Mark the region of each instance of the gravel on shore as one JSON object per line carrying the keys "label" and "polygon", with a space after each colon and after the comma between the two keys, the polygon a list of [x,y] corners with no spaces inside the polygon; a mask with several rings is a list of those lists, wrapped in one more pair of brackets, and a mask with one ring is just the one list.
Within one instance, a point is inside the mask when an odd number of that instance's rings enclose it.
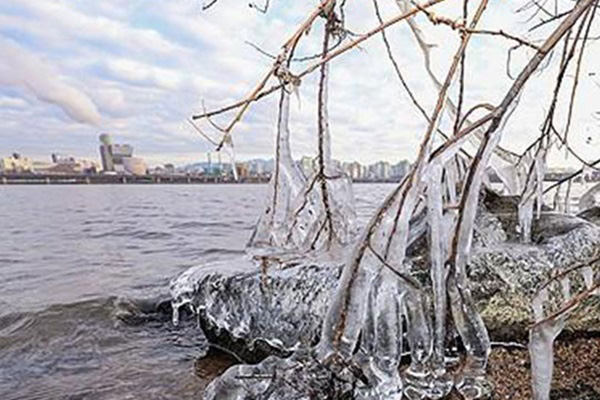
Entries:
{"label": "gravel on shore", "polygon": [[[555,345],[555,364],[552,395],[552,400],[600,400],[600,338],[579,338],[557,341]],[[495,387],[494,400],[531,400],[531,380],[529,354],[527,349],[522,348],[497,346],[493,348],[489,361],[489,376]],[[202,393],[211,380],[218,376],[236,362],[235,358],[224,353],[211,351],[207,357],[196,361],[195,366],[195,373],[199,380],[198,393]],[[448,400],[459,400],[462,398],[454,391]]]}

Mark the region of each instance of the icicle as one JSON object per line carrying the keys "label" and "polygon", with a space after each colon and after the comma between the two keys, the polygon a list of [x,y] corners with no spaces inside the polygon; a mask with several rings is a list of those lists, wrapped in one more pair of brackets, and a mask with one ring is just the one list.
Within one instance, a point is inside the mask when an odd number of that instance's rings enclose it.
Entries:
{"label": "icicle", "polygon": [[561,288],[563,296],[565,301],[569,300],[571,297],[571,289],[570,280],[567,276],[560,280]]}
{"label": "icicle", "polygon": [[533,149],[524,155],[519,166],[517,178],[519,183],[520,197],[518,207],[519,230],[522,243],[530,243],[531,239],[534,202],[536,206],[536,218],[540,218],[543,204],[543,189],[546,167],[545,159],[547,150],[543,148],[538,148],[534,151]]}
{"label": "icicle", "polygon": [[[287,235],[285,239],[286,244],[307,251],[323,249],[331,251],[349,243],[355,236],[355,219],[354,198],[350,178],[346,176],[334,164],[331,153],[331,137],[328,116],[328,100],[329,64],[325,63],[321,68],[321,76],[319,84],[318,103],[318,147],[319,153],[317,169],[309,179],[302,192],[296,196],[287,224],[288,228]],[[325,55],[330,34],[329,21],[325,32],[324,51]]]}
{"label": "icicle", "polygon": [[523,196],[524,198],[519,201],[518,208],[519,231],[522,243],[531,243],[532,229],[533,213],[534,203],[534,199],[530,192],[528,192]]}
{"label": "icicle", "polygon": [[[530,330],[529,347],[531,361],[533,396],[533,400],[549,400],[553,370],[553,343],[556,338],[563,329],[565,320],[564,316],[554,320],[545,321]],[[548,294],[547,289],[543,289],[533,299],[532,305],[535,321],[540,321],[544,319],[544,302],[548,300]]]}
{"label": "icicle", "polygon": [[234,144],[232,136],[226,133],[223,139],[223,144],[222,148],[217,151],[224,150],[228,157],[232,171],[232,174],[235,181],[238,181],[239,179],[236,167],[236,161]]}
{"label": "icicle", "polygon": [[457,167],[458,160],[454,160],[445,165],[444,169],[446,178],[445,180],[447,197],[447,201],[450,205],[455,206],[457,205],[457,185],[459,180],[458,165]]}
{"label": "icicle", "polygon": [[172,309],[172,323],[174,326],[178,326],[179,324],[179,308],[178,306],[174,306]]}
{"label": "icicle", "polygon": [[571,201],[570,197],[571,193],[572,183],[573,180],[569,180],[567,183],[567,187],[564,202],[564,212],[568,214],[571,213]]}
{"label": "icicle", "polygon": [[405,286],[405,309],[408,329],[407,336],[411,357],[411,364],[404,372],[403,376],[405,384],[405,394],[408,399],[421,399],[428,398],[432,393],[432,387],[434,382],[427,364],[432,350],[432,338],[427,311],[425,308],[425,300],[422,293],[409,286]]}
{"label": "icicle", "polygon": [[541,213],[543,204],[543,200],[544,182],[546,170],[546,164],[545,160],[546,150],[541,149],[538,153],[536,157],[535,163],[536,183],[536,193],[537,215],[538,220],[541,216]]}
{"label": "icicle", "polygon": [[560,195],[560,191],[562,187],[561,185],[557,185],[556,191],[553,198],[553,210],[557,212],[564,212],[563,208],[563,204],[561,201]]}
{"label": "icicle", "polygon": [[249,248],[259,248],[280,247],[284,244],[283,238],[287,236],[287,228],[286,223],[291,211],[293,199],[302,191],[305,184],[305,179],[292,157],[289,139],[290,135],[289,124],[290,95],[284,87],[281,92],[278,116],[276,147],[275,170],[269,184],[267,202],[265,209],[258,222],[249,242]]}
{"label": "icicle", "polygon": [[594,272],[592,267],[591,266],[587,266],[583,268],[582,267],[581,273],[582,277],[583,277],[586,288],[589,289],[593,286],[594,282]]}
{"label": "icicle", "polygon": [[459,223],[454,234],[453,265],[456,271],[449,276],[448,288],[455,324],[467,351],[467,357],[465,366],[457,383],[457,389],[467,399],[483,398],[492,394],[493,386],[487,380],[485,375],[490,348],[490,342],[487,330],[476,308],[470,293],[466,267],[471,249],[475,218],[478,206],[481,186],[486,169],[494,150],[499,142],[508,120],[518,105],[518,96],[509,106],[495,131],[489,132],[490,136],[484,147],[480,148],[478,163],[471,166],[470,176],[470,185],[465,187],[461,200],[462,208]]}
{"label": "icicle", "polygon": [[403,393],[402,383],[398,370],[402,353],[402,326],[400,305],[402,301],[402,295],[399,291],[398,279],[388,269],[382,269],[376,277],[368,299],[368,310],[361,338],[361,350],[364,355],[360,361],[369,383],[367,387],[360,390],[358,399],[382,399],[401,400]]}
{"label": "icicle", "polygon": [[446,254],[449,231],[445,231],[443,211],[442,176],[442,167],[439,162],[433,162],[429,168],[427,194],[427,200],[428,204],[427,213],[430,235],[429,245],[430,249],[431,279],[433,286],[434,312],[433,355],[432,361],[433,371],[432,390],[436,399],[446,396],[453,387],[453,379],[447,374],[445,366],[445,354],[446,320],[447,306],[446,302],[447,294],[446,282],[448,272],[445,265]]}

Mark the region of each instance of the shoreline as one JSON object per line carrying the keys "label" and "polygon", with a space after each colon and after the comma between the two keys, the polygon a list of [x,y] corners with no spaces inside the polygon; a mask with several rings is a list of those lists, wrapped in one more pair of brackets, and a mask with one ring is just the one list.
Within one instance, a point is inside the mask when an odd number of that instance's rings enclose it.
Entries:
{"label": "shoreline", "polygon": [[[230,177],[205,176],[189,175],[133,175],[73,174],[66,175],[52,174],[0,174],[0,185],[64,185],[87,184],[105,185],[106,184],[140,184],[144,185],[155,184],[268,184],[271,177],[247,177],[241,178],[237,181]],[[399,179],[364,180],[354,180],[353,183],[369,183],[378,184],[387,183],[392,184],[401,182]]]}
{"label": "shoreline", "polygon": [[[243,177],[236,181],[233,177],[225,176],[172,175],[115,175],[93,174],[0,174],[0,185],[63,185],[86,184],[106,185],[107,184],[140,184],[144,185],[153,184],[268,184],[271,178],[267,176],[261,177]],[[401,179],[395,178],[393,179],[362,179],[352,180],[356,184],[382,184],[386,183],[390,184],[399,183]],[[545,182],[557,182],[564,178],[560,175],[553,174],[546,177]]]}
{"label": "shoreline", "polygon": [[268,179],[264,178],[245,178],[237,182],[233,178],[225,177],[210,177],[187,175],[133,175],[73,174],[66,175],[50,174],[0,174],[0,185],[65,185],[88,184],[104,185],[109,184],[140,184],[144,185],[153,184],[229,184],[233,183],[258,184],[268,183]]}

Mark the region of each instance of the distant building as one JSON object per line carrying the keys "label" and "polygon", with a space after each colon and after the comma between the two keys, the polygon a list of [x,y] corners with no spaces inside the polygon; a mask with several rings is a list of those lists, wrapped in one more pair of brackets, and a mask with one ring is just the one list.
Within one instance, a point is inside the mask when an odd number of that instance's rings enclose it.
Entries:
{"label": "distant building", "polygon": [[249,169],[247,163],[242,162],[238,162],[237,164],[236,162],[236,171],[239,178],[242,179],[249,177]]}
{"label": "distant building", "polygon": [[175,165],[171,163],[167,163],[166,165],[165,163],[163,167],[165,172],[169,174],[175,174],[176,170]]}
{"label": "distant building", "polygon": [[348,176],[353,180],[358,180],[363,178],[363,169],[360,163],[356,162],[344,162],[342,165],[342,169],[347,176]]}
{"label": "distant building", "polygon": [[102,133],[99,138],[101,143],[100,148],[100,153],[103,171],[107,172],[110,171],[114,171],[114,165],[112,157],[112,140],[109,134]]}
{"label": "distant building", "polygon": [[96,162],[88,160],[78,159],[72,156],[64,156],[54,152],[51,156],[52,163],[38,162],[34,162],[34,169],[36,173],[57,174],[80,174],[84,173],[89,174],[94,174],[98,172],[99,168],[98,164]]}
{"label": "distant building", "polygon": [[398,180],[402,178],[407,174],[410,167],[410,163],[406,160],[403,160],[396,164],[391,167],[391,177]]}
{"label": "distant building", "polygon": [[387,180],[391,178],[391,166],[389,162],[383,161],[378,162],[369,166],[369,178],[377,180]]}
{"label": "distant building", "polygon": [[301,158],[299,162],[299,166],[304,175],[308,178],[308,177],[312,176],[316,169],[315,161],[316,160],[310,157],[305,156]]}
{"label": "distant building", "polygon": [[128,144],[113,144],[109,134],[104,133],[99,136],[101,144],[99,148],[102,164],[102,168],[104,172],[116,172],[122,174],[145,175],[147,172],[147,167],[143,159],[133,157],[133,147]]}
{"label": "distant building", "polygon": [[47,173],[51,168],[55,166],[55,163],[46,161],[33,161],[33,172],[36,173],[40,174]]}
{"label": "distant building", "polygon": [[0,172],[5,173],[10,173],[31,172],[33,169],[33,165],[32,161],[28,158],[23,156],[18,153],[13,153],[12,156],[3,158],[0,159]]}
{"label": "distant building", "polygon": [[274,163],[273,165],[273,160],[254,159],[247,162],[249,176],[260,177],[270,177],[273,171]]}
{"label": "distant building", "polygon": [[247,163],[248,165],[248,171],[251,176],[261,176],[265,173],[264,162],[263,160],[252,160]]}
{"label": "distant building", "polygon": [[125,173],[133,175],[146,175],[148,169],[146,164],[144,160],[140,158],[134,157],[125,157],[121,160],[121,164],[123,167]]}

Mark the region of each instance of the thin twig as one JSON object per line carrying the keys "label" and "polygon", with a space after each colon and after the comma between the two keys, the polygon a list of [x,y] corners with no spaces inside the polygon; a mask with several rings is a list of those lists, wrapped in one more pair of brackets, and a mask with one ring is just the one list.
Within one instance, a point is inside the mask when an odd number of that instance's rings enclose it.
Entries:
{"label": "thin twig", "polygon": [[551,278],[539,287],[536,291],[536,295],[546,288],[551,284],[561,278],[562,278],[575,271],[592,265],[600,262],[600,255],[594,258],[585,262],[580,263],[552,276]]}
{"label": "thin twig", "polygon": [[[356,47],[360,44],[387,28],[411,17],[417,13],[420,9],[415,8],[393,18],[362,35],[358,35],[356,40],[343,46],[328,54],[328,56],[308,67],[295,76],[300,79],[310,74],[316,70],[322,65]],[[280,83],[264,89],[267,79],[263,79],[251,94],[244,99],[228,106],[206,113],[193,116],[194,120],[216,115],[242,107],[245,112],[249,104],[262,98],[280,89],[284,85]],[[430,7],[447,0],[429,0],[421,5],[421,9]],[[307,28],[304,23],[299,30]],[[243,112],[238,112],[240,119]],[[272,73],[267,74],[270,77]]]}
{"label": "thin twig", "polygon": [[[577,171],[564,178],[553,184],[544,190],[544,194],[549,192],[550,191],[566,182],[570,181],[582,174],[584,172],[584,168],[582,168]],[[590,163],[589,165],[593,167],[600,165],[600,158],[595,161]]]}
{"label": "thin twig", "polygon": [[187,119],[188,123],[195,129],[197,133],[201,135],[201,136],[212,144],[216,146],[218,146],[218,143],[211,138],[205,133],[196,125],[192,119]]}
{"label": "thin twig", "polygon": [[494,31],[490,30],[470,30],[470,33],[477,34],[503,37],[510,40],[514,41],[521,45],[537,50],[539,50],[539,46],[536,45],[526,40],[514,35],[508,33],[503,30]]}
{"label": "thin twig", "polygon": [[561,307],[556,311],[552,313],[548,316],[530,325],[529,329],[534,329],[539,326],[550,321],[555,320],[571,310],[577,306],[586,299],[592,295],[594,295],[597,290],[600,289],[600,281],[588,289],[582,292],[568,301]]}
{"label": "thin twig", "polygon": [[[460,129],[460,124],[463,106],[464,96],[465,82],[465,70],[466,50],[462,56],[460,65],[459,88],[458,100],[453,132],[455,136]],[[468,19],[468,0],[463,0],[463,25]]]}
{"label": "thin twig", "polygon": [[253,8],[262,13],[265,14],[267,13],[270,3],[270,0],[265,0],[265,4],[262,7],[253,2],[249,4],[250,8]]}
{"label": "thin twig", "polygon": [[[578,87],[579,79],[583,57],[585,50],[586,43],[589,36],[590,31],[595,14],[593,11],[590,16],[586,30],[583,37],[583,40],[578,58],[576,67],[575,78],[572,88],[568,112],[564,135],[564,139],[565,145],[568,141],[568,135],[571,123],[577,89]],[[596,1],[596,5],[599,3]]]}
{"label": "thin twig", "polygon": [[202,11],[208,10],[210,8],[220,0],[211,0],[209,3],[203,4],[202,9]]}

